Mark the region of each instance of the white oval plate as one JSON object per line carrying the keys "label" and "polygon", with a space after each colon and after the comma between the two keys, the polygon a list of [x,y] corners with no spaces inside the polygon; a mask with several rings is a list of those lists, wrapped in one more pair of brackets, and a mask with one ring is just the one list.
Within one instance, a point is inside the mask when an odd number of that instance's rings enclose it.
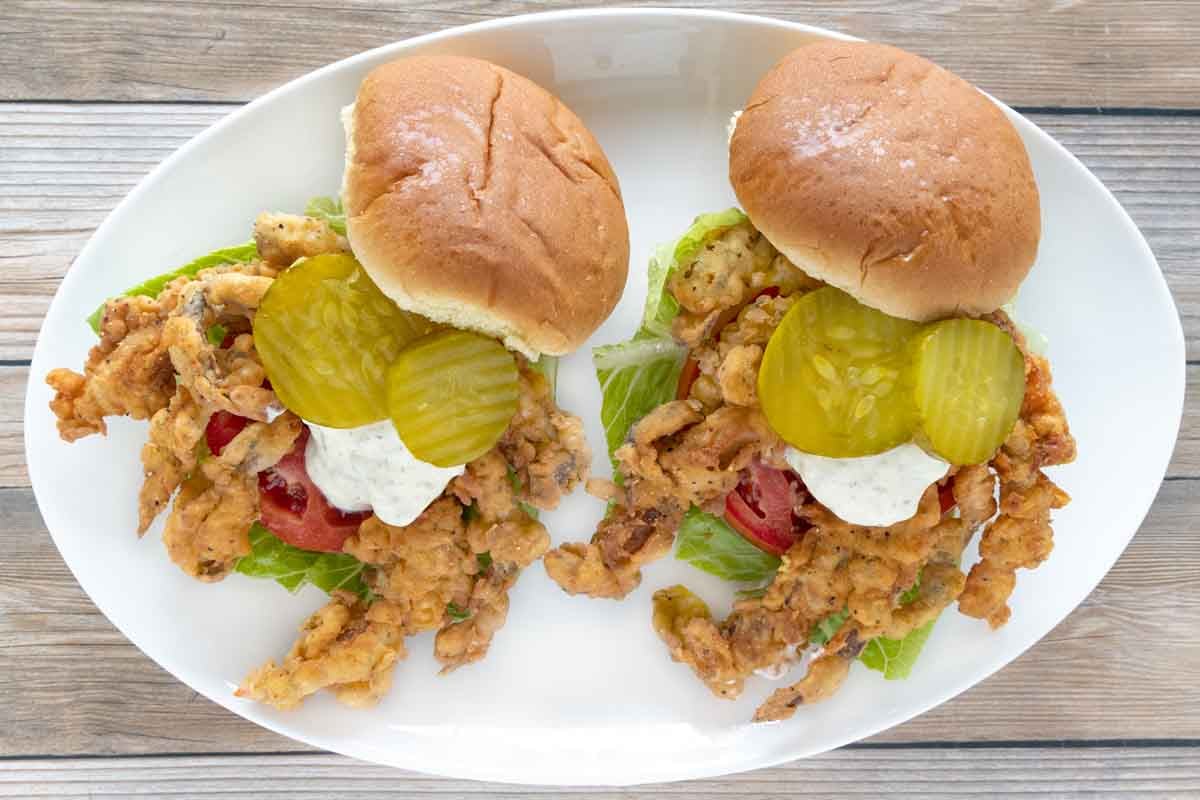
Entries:
{"label": "white oval plate", "polygon": [[[1019,314],[1049,336],[1057,386],[1079,441],[1079,461],[1054,473],[1075,501],[1056,517],[1056,550],[1048,563],[1019,577],[1010,624],[997,632],[953,612],[944,615],[909,681],[890,682],[858,665],[837,697],[778,725],[747,725],[754,707],[776,684],[756,679],[738,702],[717,701],[683,666],[672,663],[649,626],[649,597],[660,586],[685,581],[717,605],[729,603],[721,583],[671,559],[648,568],[641,588],[621,603],[567,597],[534,565],[514,590],[509,620],[484,662],[439,678],[428,635],[413,639],[390,696],[375,710],[355,712],[322,695],[286,714],[236,699],[231,692],[252,667],[287,650],[302,619],[323,601],[314,589],[293,597],[273,583],[236,576],[214,586],[186,578],[166,558],[156,530],[140,541],[133,535],[143,424],[117,420],[109,434],[68,445],[57,440],[41,377],[53,366],[79,367],[93,339],[82,319],[106,296],[215,247],[246,240],[253,218],[262,209],[300,210],[308,197],[338,191],[344,149],[338,115],[369,68],[404,54],[446,52],[491,58],[559,93],[597,134],[620,177],[630,221],[634,259],[625,298],[591,343],[621,341],[635,328],[645,293],[644,263],[654,243],[680,235],[694,215],[734,204],[726,178],[726,123],[764,71],[786,51],[829,32],[766,19],[722,13],[617,10],[551,13],[468,26],[371,51],[308,74],[237,111],[175,153],[140,184],[101,226],[71,269],[49,309],[33,360],[25,427],[29,469],[40,507],[63,557],[94,602],[138,647],[189,686],[238,714],[297,740],[363,759],[442,775],[527,783],[620,784],[711,776],[765,766],[831,749],[900,723],[964,691],[1020,654],[1074,609],[1111,567],[1140,524],[1164,475],[1181,417],[1185,353],[1179,318],[1152,254],[1130,219],[1099,181],[1050,137],[1014,113],[1042,189],[1044,235],[1038,262],[1020,297]],[[594,376],[586,349],[563,362],[559,400],[586,420],[597,474],[606,474]],[[556,541],[588,538],[603,506],[579,493],[545,519]]]}

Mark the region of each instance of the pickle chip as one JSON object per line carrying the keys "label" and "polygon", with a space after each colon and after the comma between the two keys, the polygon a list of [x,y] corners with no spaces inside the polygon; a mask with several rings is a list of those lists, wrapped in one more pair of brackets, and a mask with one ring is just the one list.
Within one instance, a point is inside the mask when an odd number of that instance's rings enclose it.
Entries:
{"label": "pickle chip", "polygon": [[433,322],[402,310],[378,289],[355,258],[346,254],[327,254],[304,259],[279,275],[267,291],[253,321],[254,342],[274,391],[282,404],[305,420],[333,428],[352,428],[387,418],[385,371],[406,344],[434,330]]}
{"label": "pickle chip", "polygon": [[937,454],[956,465],[981,463],[990,459],[1011,432],[1019,413],[1025,392],[1024,358],[1010,335],[995,325],[981,320],[951,319],[930,325],[913,343],[913,372],[914,394],[926,439]]}
{"label": "pickle chip", "polygon": [[758,376],[759,399],[769,423],[782,438],[801,451],[828,457],[854,457],[877,454],[910,440],[917,424],[917,413],[907,378],[908,346],[920,325],[866,307],[838,288],[825,287],[802,296],[793,305],[769,340]]}
{"label": "pickle chip", "polygon": [[390,368],[387,377],[387,397],[389,413],[402,441],[415,457],[440,467],[449,467],[466,463],[490,450],[504,433],[518,407],[518,371],[513,355],[497,341],[474,333],[454,330],[427,335],[404,348]]}

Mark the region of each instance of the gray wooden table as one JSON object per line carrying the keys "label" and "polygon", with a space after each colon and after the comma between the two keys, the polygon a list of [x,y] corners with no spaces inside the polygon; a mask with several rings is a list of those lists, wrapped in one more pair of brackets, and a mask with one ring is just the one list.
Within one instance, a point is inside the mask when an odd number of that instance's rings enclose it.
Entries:
{"label": "gray wooden table", "polygon": [[[3,0],[0,17],[0,532],[0,796],[164,796],[343,797],[352,795],[542,797],[560,793],[436,779],[372,766],[314,751],[256,727],[196,695],[141,654],[95,610],[62,563],[35,507],[23,460],[21,408],[36,331],[57,284],[94,228],[147,171],[192,136],[240,104],[318,66],[382,43],[481,19],[569,6],[559,2],[380,2],[376,0],[27,2]],[[1117,195],[1150,241],[1180,307],[1188,340],[1188,400],[1179,444],[1156,504],[1125,555],[1087,601],[1046,638],[1009,667],[951,702],[898,728],[832,754],[741,776],[636,790],[585,792],[595,797],[860,796],[903,795],[1200,796],[1200,265],[1200,4],[1195,0],[1024,0],[1008,3],[870,0],[818,3],[726,1],[685,4],[739,10],[822,25],[913,49],[937,60],[1022,110],[1080,157]]]}

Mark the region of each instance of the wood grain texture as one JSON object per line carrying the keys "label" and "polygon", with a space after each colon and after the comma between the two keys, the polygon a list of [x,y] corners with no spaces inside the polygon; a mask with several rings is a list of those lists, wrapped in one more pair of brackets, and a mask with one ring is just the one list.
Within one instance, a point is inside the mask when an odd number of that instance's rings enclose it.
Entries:
{"label": "wood grain texture", "polygon": [[[1191,360],[1184,425],[1167,482],[1142,529],[1120,561],[1079,609],[1016,662],[962,696],[867,743],[824,756],[741,776],[629,790],[548,790],[444,780],[366,765],[314,751],[255,726],[200,697],[141,654],[95,609],[63,565],[33,503],[23,459],[22,404],[35,334],[57,284],[96,226],[152,166],[238,104],[323,64],[379,44],[486,18],[573,6],[557,0],[452,0],[432,4],[399,0],[257,1],[9,0],[0,4],[0,102],[0,115],[0,432],[0,488],[0,526],[6,544],[0,570],[0,796],[104,796],[304,798],[355,796],[546,798],[558,796],[631,797],[896,796],[1197,797],[1200,786],[1200,537],[1200,266],[1200,62],[1195,56],[1200,20],[1198,0],[1019,0],[1010,4],[883,0],[828,2],[657,0],[642,4],[729,8],[831,27],[920,51],[1017,106],[1142,109],[1114,115],[1035,113],[1030,116],[1081,158],[1115,193],[1147,236],[1180,306]],[[1181,115],[1145,116],[1146,108],[1183,109]],[[1079,741],[1121,740],[1121,746],[1078,746]]]}
{"label": "wood grain texture", "polygon": [[[1200,738],[1200,626],[1200,537],[1200,511],[1193,499],[1197,481],[1167,481],[1144,526],[1118,563],[1092,595],[1054,631],[1011,665],[958,698],[870,741],[895,743]],[[66,569],[44,529],[28,490],[0,490],[0,528],[6,532],[6,563],[21,565],[19,569],[0,569],[0,702],[6,724],[0,727],[0,756],[82,755],[278,751],[304,748],[219,708],[167,674],[130,644],[91,604]]]}
{"label": "wood grain texture", "polygon": [[772,768],[719,779],[642,786],[637,789],[579,788],[565,791],[441,779],[365,764],[329,754],[258,756],[207,756],[66,761],[26,760],[0,762],[0,797],[36,796],[60,798],[152,796],[177,798],[252,797],[258,800],[327,800],[331,797],[419,797],[542,800],[565,796],[605,800],[670,797],[703,800],[723,798],[802,797],[994,797],[1003,796],[1060,797],[1181,798],[1200,794],[1200,747],[1155,747],[1132,750],[1110,747],[1069,750],[1043,747],[954,750],[896,749],[848,749]]}
{"label": "wood grain texture", "polygon": [[[0,288],[0,360],[28,359],[49,300],[70,263],[95,229],[128,191],[162,159],[233,108],[220,105],[0,105]],[[1166,276],[1182,315],[1191,359],[1200,359],[1200,234],[1200,117],[1093,116],[1038,113],[1029,117],[1075,153],[1111,189],[1143,231]]]}
{"label": "wood grain texture", "polygon": [[[5,31],[0,56],[0,99],[172,100],[245,100],[313,69],[362,50],[425,33],[489,18],[579,6],[565,0],[449,0],[445,2],[350,0],[333,5],[315,0],[276,2],[237,0],[162,3],[107,0],[12,0],[0,5],[0,31]],[[1123,0],[1021,0],[1004,4],[943,1],[855,0],[848,2],[731,2],[727,0],[601,0],[587,5],[645,5],[732,9],[831,28],[919,51],[1014,104],[1042,106],[1141,106],[1200,108],[1200,63],[1195,58],[1195,42],[1200,36],[1200,15],[1193,0],[1128,3]]]}

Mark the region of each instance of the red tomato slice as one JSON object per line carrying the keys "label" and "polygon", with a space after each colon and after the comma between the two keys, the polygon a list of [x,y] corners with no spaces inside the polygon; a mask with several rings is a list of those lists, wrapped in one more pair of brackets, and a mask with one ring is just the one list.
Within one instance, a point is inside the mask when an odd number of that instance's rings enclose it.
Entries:
{"label": "red tomato slice", "polygon": [[954,489],[954,480],[952,476],[946,483],[938,487],[940,510],[943,515],[953,508],[956,504],[953,491]]}
{"label": "red tomato slice", "polygon": [[725,516],[730,525],[749,541],[765,551],[781,555],[799,539],[808,526],[796,517],[794,511],[798,497],[799,480],[793,473],[769,467],[755,460],[738,486],[727,495]]}
{"label": "red tomato slice", "polygon": [[209,451],[215,455],[220,455],[226,446],[246,427],[250,420],[227,411],[217,411],[210,418],[205,430],[205,437]]}
{"label": "red tomato slice", "polygon": [[305,427],[292,449],[273,467],[259,473],[260,522],[281,540],[298,548],[317,551],[340,552],[345,540],[357,531],[360,524],[370,516],[370,512],[344,512],[332,506],[308,475],[305,465],[305,449],[310,431]]}

